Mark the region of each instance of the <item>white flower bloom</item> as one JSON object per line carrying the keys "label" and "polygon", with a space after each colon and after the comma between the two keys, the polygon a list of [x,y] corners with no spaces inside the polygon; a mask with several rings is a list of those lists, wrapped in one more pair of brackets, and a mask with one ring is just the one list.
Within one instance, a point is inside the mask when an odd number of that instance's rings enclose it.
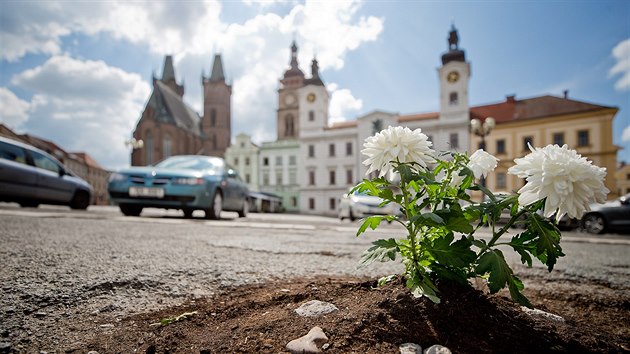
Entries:
{"label": "white flower bloom", "polygon": [[428,137],[418,129],[412,131],[408,128],[399,126],[395,127],[391,126],[372,136],[365,139],[364,148],[361,152],[368,157],[362,164],[369,166],[366,175],[374,171],[379,171],[379,178],[389,173],[390,177],[394,175],[394,170],[391,162],[397,162],[401,163],[416,162],[423,168],[427,169],[427,164],[435,162],[433,156],[435,152],[431,149],[432,143],[428,141]]}
{"label": "white flower bloom", "polygon": [[[449,185],[453,188],[457,189],[462,183],[465,178],[465,176],[460,176],[459,174],[463,170],[460,169],[453,171],[448,182]],[[436,178],[438,181],[443,182],[446,180],[446,173],[443,169],[437,174]]]}
{"label": "white flower bloom", "polygon": [[473,172],[475,178],[479,178],[482,176],[487,177],[488,173],[493,171],[497,166],[499,159],[492,155],[481,149],[479,149],[470,156],[470,160],[467,165]]}
{"label": "white flower bloom", "polygon": [[606,169],[594,165],[575,151],[570,149],[566,144],[561,147],[557,145],[549,145],[543,148],[529,148],[532,152],[523,158],[515,159],[516,165],[508,169],[508,173],[527,179],[526,185],[519,190],[519,204],[524,205],[529,205],[539,200],[546,198],[544,209],[544,217],[550,217],[556,212],[556,221],[566,214],[573,218],[580,218],[584,212],[590,210],[589,204],[595,201],[599,203],[605,202],[609,190],[605,187],[603,182],[606,175]]}

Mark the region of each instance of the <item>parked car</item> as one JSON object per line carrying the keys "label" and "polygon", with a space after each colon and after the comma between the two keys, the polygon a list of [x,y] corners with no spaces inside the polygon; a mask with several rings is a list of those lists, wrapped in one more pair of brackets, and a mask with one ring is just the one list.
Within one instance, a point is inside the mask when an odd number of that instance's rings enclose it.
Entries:
{"label": "parked car", "polygon": [[591,211],[584,214],[582,218],[582,227],[588,232],[594,234],[599,234],[611,231],[618,232],[630,233],[630,192],[616,200],[602,204],[595,204],[591,205]]}
{"label": "parked car", "polygon": [[122,213],[127,216],[139,216],[144,208],[150,207],[168,209],[182,209],[186,218],[190,218],[195,210],[204,210],[207,219],[220,219],[220,214],[222,210],[238,212],[239,217],[245,217],[249,210],[248,196],[249,192],[247,186],[241,179],[236,171],[226,163],[224,159],[218,157],[195,155],[179,155],[170,157],[152,166],[128,168],[110,175],[108,186],[108,190],[111,200],[118,204]]}
{"label": "parked car", "polygon": [[348,218],[353,221],[358,218],[374,215],[400,215],[399,207],[395,204],[391,203],[381,206],[382,199],[378,197],[367,195],[367,193],[356,190],[352,193],[344,194],[339,204],[339,218],[342,220]]}
{"label": "parked car", "polygon": [[92,200],[93,189],[86,181],[77,176],[54,157],[45,152],[30,145],[6,138],[0,137],[0,201],[9,202],[17,202],[23,207],[36,207],[40,204],[48,204],[67,205],[74,209],[86,210]]}

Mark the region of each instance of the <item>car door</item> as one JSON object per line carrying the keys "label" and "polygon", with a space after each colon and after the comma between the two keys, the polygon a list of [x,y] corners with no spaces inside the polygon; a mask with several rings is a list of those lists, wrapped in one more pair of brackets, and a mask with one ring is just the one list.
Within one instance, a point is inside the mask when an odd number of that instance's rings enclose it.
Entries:
{"label": "car door", "polygon": [[37,189],[36,193],[38,199],[60,202],[69,202],[72,198],[74,193],[75,187],[74,183],[63,178],[65,174],[65,169],[57,161],[47,156],[36,151],[29,151],[35,166],[37,181]]}
{"label": "car door", "polygon": [[621,203],[619,207],[611,208],[607,211],[609,222],[611,227],[615,229],[622,229],[630,230],[630,199],[625,199],[625,198],[620,201]]}
{"label": "car door", "polygon": [[37,173],[34,167],[28,164],[28,157],[25,149],[19,146],[0,141],[0,199],[14,200],[20,198],[36,198]]}

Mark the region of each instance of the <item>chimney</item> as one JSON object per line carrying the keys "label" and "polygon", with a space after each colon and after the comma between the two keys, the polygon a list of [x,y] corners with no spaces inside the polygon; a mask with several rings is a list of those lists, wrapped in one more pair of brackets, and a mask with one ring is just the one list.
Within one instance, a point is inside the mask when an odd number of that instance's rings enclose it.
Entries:
{"label": "chimney", "polygon": [[515,101],[515,95],[513,94],[511,95],[506,96],[506,102],[510,103],[514,103]]}
{"label": "chimney", "polygon": [[565,89],[563,92],[563,97],[564,99],[568,99],[568,94],[569,90]]}

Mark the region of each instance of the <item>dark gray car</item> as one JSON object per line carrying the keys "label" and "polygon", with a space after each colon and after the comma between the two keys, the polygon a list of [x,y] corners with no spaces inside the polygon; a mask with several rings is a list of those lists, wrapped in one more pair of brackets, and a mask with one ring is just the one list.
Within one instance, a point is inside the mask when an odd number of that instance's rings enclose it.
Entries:
{"label": "dark gray car", "polygon": [[590,233],[597,234],[608,232],[613,232],[630,233],[630,193],[629,193],[614,201],[608,202],[602,205],[601,204],[591,205],[591,211],[584,214],[582,218],[582,225],[585,230]]}
{"label": "dark gray car", "polygon": [[74,209],[86,209],[90,203],[93,193],[92,187],[84,180],[77,176],[55,158],[43,151],[32,146],[11,139],[0,137],[0,201],[19,203],[23,207],[36,207],[40,204],[54,204],[67,205]]}

